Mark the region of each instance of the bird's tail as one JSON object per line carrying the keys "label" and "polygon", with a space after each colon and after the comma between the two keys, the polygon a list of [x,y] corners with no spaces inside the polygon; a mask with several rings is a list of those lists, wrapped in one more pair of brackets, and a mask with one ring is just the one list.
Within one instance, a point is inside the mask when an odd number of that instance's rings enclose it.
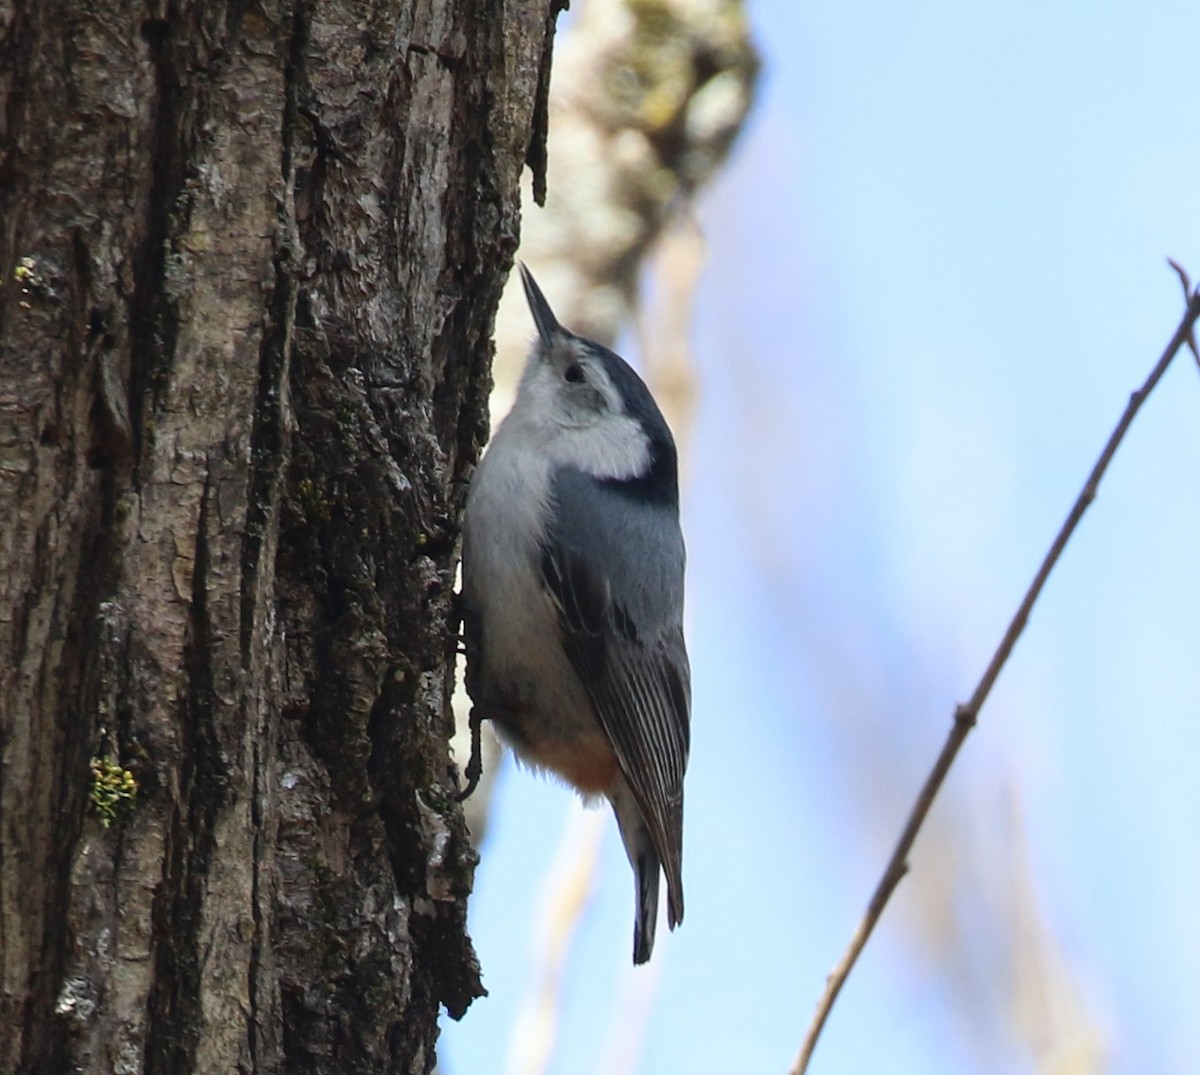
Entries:
{"label": "bird's tail", "polygon": [[662,865],[649,831],[631,793],[627,791],[622,794],[610,795],[623,843],[634,874],[636,903],[635,913],[633,960],[636,965],[648,962],[653,949],[657,921],[659,889]]}
{"label": "bird's tail", "polygon": [[636,899],[633,960],[635,964],[643,964],[649,960],[654,944],[658,907],[658,899],[661,865],[647,834],[645,846],[640,850],[636,862],[632,859],[635,877]]}

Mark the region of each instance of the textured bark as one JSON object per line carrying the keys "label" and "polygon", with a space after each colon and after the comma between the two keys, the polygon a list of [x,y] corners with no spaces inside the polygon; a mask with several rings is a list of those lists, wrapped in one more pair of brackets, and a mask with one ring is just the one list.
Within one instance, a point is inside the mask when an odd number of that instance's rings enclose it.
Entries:
{"label": "textured bark", "polygon": [[[492,316],[516,239],[518,171],[530,145],[553,21],[550,0],[526,6],[483,0],[371,5],[340,0],[271,0],[258,4],[0,1],[0,802],[0,1071],[424,1072],[432,1067],[439,1004],[458,1016],[482,989],[464,920],[474,861],[453,795],[448,700],[454,646],[451,595],[463,485],[484,437]],[[90,758],[130,771],[138,788],[104,827]]]}

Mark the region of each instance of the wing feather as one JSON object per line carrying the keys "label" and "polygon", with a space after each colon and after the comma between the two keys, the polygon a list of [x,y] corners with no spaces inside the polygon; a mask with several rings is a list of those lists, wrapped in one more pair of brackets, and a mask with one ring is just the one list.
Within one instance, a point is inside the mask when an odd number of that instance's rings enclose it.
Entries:
{"label": "wing feather", "polygon": [[[681,875],[683,784],[690,743],[690,671],[681,627],[682,595],[664,584],[662,595],[644,592],[660,579],[660,573],[645,570],[639,578],[629,549],[626,562],[606,574],[559,529],[551,525],[543,551],[542,576],[548,594],[557,609],[566,654],[582,682],[617,757],[621,771],[633,793],[667,875],[671,926],[682,920],[683,900]],[[631,607],[633,600],[665,610],[658,622],[640,624]],[[638,579],[642,589],[624,600],[614,589],[612,576]],[[603,549],[611,567],[615,545],[611,535],[592,531],[588,545]],[[606,525],[601,517],[592,520],[593,528]]]}

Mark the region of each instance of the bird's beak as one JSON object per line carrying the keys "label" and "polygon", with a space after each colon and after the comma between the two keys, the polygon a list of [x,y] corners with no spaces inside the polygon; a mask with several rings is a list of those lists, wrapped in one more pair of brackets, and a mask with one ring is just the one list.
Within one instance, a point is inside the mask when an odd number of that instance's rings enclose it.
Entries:
{"label": "bird's beak", "polygon": [[548,346],[561,331],[552,309],[529,270],[523,263],[519,263],[521,277],[527,299],[541,342]]}

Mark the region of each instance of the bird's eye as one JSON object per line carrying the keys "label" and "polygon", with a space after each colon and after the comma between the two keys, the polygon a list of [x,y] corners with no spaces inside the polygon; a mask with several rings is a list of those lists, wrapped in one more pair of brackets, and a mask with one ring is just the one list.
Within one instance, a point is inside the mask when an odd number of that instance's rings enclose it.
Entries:
{"label": "bird's eye", "polygon": [[564,376],[566,381],[572,383],[583,383],[585,379],[583,368],[579,363],[572,363],[565,369]]}

